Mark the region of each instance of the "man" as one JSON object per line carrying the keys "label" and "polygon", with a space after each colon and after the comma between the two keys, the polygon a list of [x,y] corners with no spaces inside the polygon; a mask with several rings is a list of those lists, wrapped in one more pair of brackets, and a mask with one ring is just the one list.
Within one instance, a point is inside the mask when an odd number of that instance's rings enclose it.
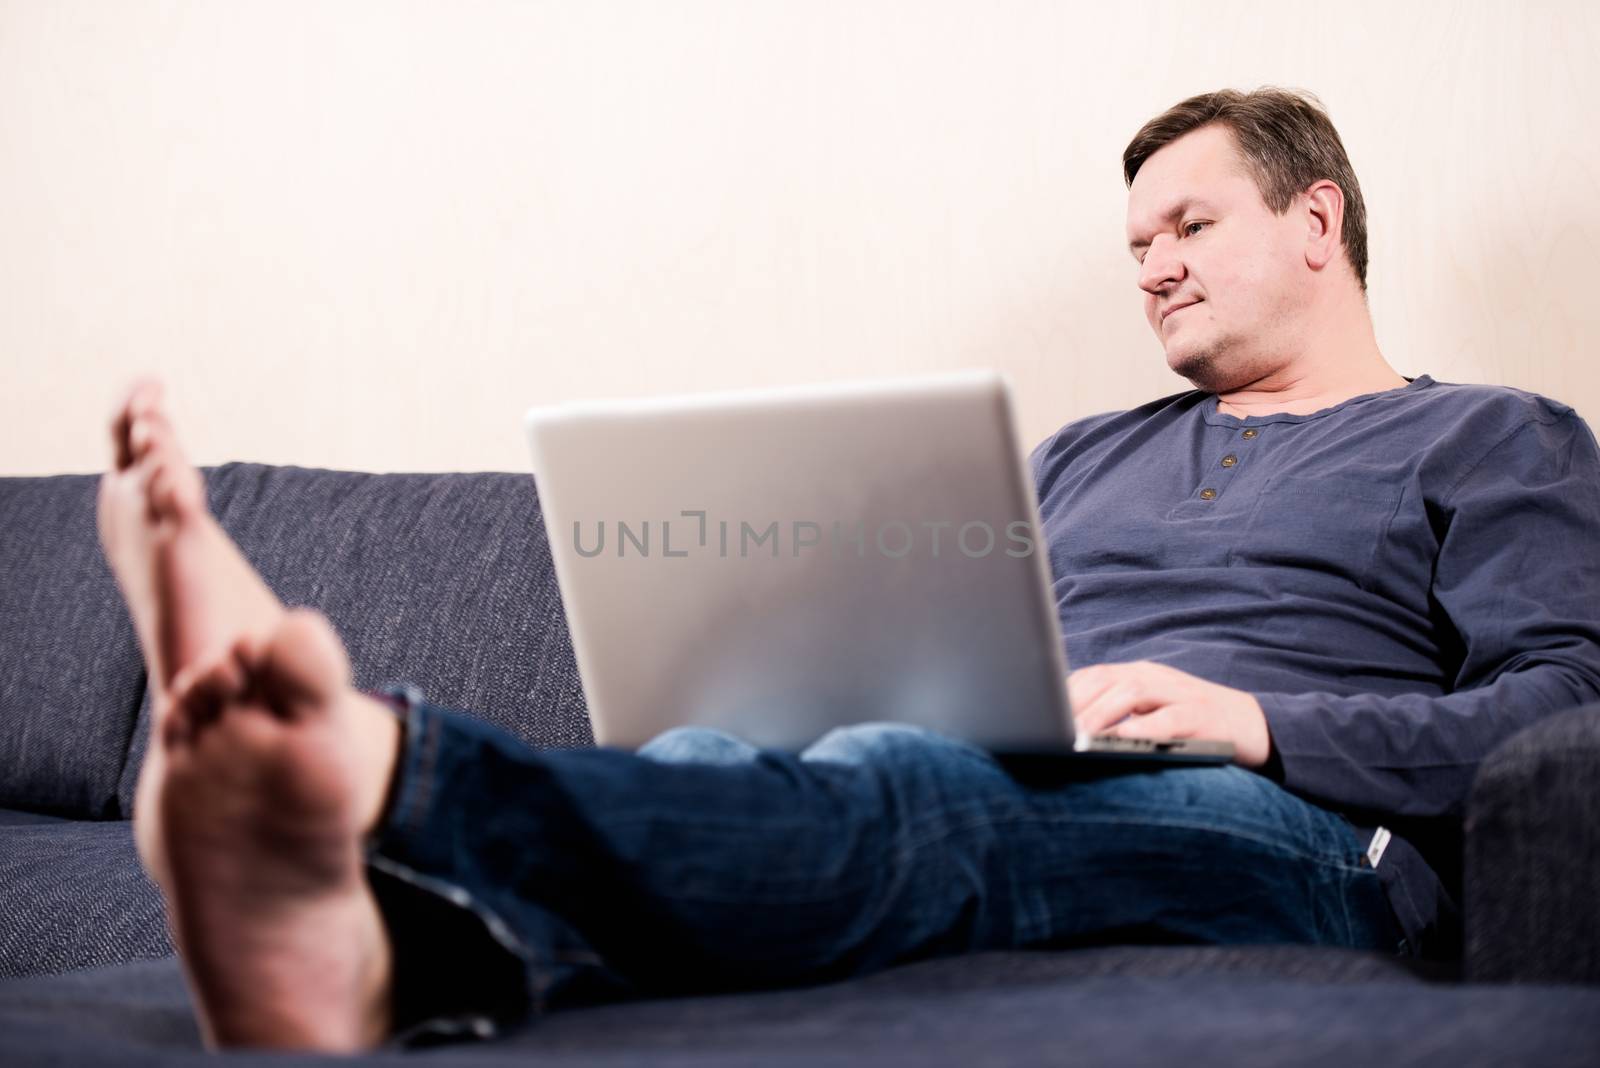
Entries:
{"label": "man", "polygon": [[1600,697],[1600,567],[1590,546],[1600,523],[1600,452],[1572,409],[1519,391],[1402,378],[1381,357],[1365,305],[1365,220],[1358,186],[1336,132],[1319,106],[1295,93],[1196,96],[1147,124],[1125,152],[1129,237],[1148,318],[1173,366],[1197,390],[1063,427],[1032,454],[1063,627],[1079,669],[1068,680],[1080,729],[1132,736],[1192,735],[1233,741],[1237,765],[1086,774],[1047,784],[1017,782],[981,750],[926,730],[871,723],[832,732],[797,758],[701,728],[669,731],[640,750],[534,751],[477,721],[433,708],[415,694],[354,692],[341,644],[320,616],[281,607],[205,510],[198,473],[183,459],[154,385],[136,386],[113,422],[114,463],[101,488],[101,538],[134,618],[156,694],[155,733],[137,788],[135,830],[141,855],[163,893],[209,1043],[354,1050],[423,1031],[487,1034],[571,996],[745,987],[840,977],[935,953],[1119,939],[1327,943],[1405,954],[1451,952],[1452,847],[1474,768],[1501,739],[1545,714]]}

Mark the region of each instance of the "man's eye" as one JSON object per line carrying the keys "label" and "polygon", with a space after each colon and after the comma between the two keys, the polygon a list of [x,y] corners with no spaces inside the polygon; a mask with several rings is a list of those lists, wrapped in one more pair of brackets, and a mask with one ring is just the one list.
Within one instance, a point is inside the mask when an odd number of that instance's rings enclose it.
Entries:
{"label": "man's eye", "polygon": [[[1196,220],[1185,223],[1180,229],[1180,232],[1189,237],[1191,227],[1201,227],[1210,225],[1210,223],[1205,221]],[[1136,257],[1136,262],[1142,266],[1145,254],[1141,254]]]}

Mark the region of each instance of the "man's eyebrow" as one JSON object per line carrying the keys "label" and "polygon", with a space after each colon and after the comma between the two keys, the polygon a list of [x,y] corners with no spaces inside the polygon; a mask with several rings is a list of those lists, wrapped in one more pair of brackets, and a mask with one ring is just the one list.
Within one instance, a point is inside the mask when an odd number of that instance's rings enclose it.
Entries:
{"label": "man's eyebrow", "polygon": [[[1165,223],[1173,221],[1181,216],[1192,207],[1197,207],[1209,211],[1214,209],[1210,203],[1197,197],[1186,197],[1168,210],[1161,217],[1161,221]],[[1135,253],[1149,245],[1149,240],[1136,240],[1129,243],[1129,251]]]}

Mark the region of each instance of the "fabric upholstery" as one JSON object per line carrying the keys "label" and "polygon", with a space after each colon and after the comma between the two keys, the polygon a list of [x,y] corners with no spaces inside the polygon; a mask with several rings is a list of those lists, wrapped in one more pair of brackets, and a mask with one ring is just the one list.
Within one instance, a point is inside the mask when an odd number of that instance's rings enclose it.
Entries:
{"label": "fabric upholstery", "polygon": [[1468,805],[1465,866],[1466,972],[1471,979],[1488,981],[1573,982],[1600,983],[1600,813],[1600,705],[1588,705],[1550,718],[1518,733],[1495,751],[1480,770]]}
{"label": "fabric upholstery", "polygon": [[46,814],[6,809],[0,809],[0,827],[19,825],[56,824],[71,822],[68,818]]}
{"label": "fabric upholstery", "polygon": [[99,547],[95,518],[98,476],[0,477],[0,806],[90,818],[119,815],[119,781],[143,687],[143,666],[131,622]]}
{"label": "fabric upholstery", "polygon": [[[1578,987],[1467,987],[1421,981],[1393,960],[1349,951],[1286,946],[1241,948],[1185,946],[996,953],[926,961],[836,984],[755,994],[652,1000],[561,1010],[500,1041],[451,1045],[431,1052],[381,1050],[360,1059],[363,1065],[653,1064],[1025,1065],[1083,1063],[1101,1065],[1340,1066],[1362,1057],[1389,1066],[1589,1065],[1595,1060],[1600,989]],[[200,1063],[196,1033],[175,961],[170,960],[0,983],[0,1060],[6,1045],[18,1063],[158,1065]],[[327,1064],[326,1058],[273,1055],[273,1065]]]}
{"label": "fabric upholstery", "polygon": [[[434,702],[474,713],[538,747],[592,745],[584,701],[531,476],[510,474],[366,474],[235,463],[206,472],[214,513],[277,595],[288,604],[315,607],[328,615],[349,649],[358,686],[372,688],[400,680],[414,683]],[[121,785],[122,813],[131,816],[133,786],[149,733],[147,701]]]}
{"label": "fabric upholstery", "polygon": [[13,976],[63,971],[167,955],[173,951],[166,929],[164,908],[158,890],[146,877],[138,861],[128,821],[53,821],[25,816],[13,818],[0,811],[0,975]]}

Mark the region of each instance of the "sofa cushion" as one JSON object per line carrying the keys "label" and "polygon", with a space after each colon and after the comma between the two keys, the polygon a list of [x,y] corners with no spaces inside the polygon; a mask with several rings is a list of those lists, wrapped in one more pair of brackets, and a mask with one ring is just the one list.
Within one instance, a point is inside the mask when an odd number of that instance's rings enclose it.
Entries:
{"label": "sofa cushion", "polygon": [[71,970],[171,954],[161,896],[139,865],[128,821],[49,820],[0,811],[0,975],[14,976]]}
{"label": "sofa cushion", "polygon": [[[412,682],[436,703],[473,713],[540,747],[592,745],[584,701],[531,476],[511,474],[368,474],[232,463],[206,472],[213,512],[277,595],[288,604],[313,606],[328,615],[349,649],[357,685],[370,688],[397,681]],[[147,738],[149,711],[144,708],[122,785],[123,812],[130,815],[133,787]]]}
{"label": "sofa cushion", "polygon": [[[868,976],[809,988],[643,1001],[555,1011],[523,1031],[486,1043],[469,1042],[426,1054],[385,1050],[344,1064],[404,1066],[420,1060],[452,1064],[871,1065],[1177,1064],[1226,1066],[1347,1065],[1353,1058],[1398,1065],[1448,1064],[1455,1068],[1509,1064],[1592,1065],[1600,989],[1565,986],[1468,986],[1420,981],[1392,959],[1345,950],[1290,946],[1242,947],[1180,946],[991,953],[918,962]],[[199,1041],[175,960],[0,982],[0,1039],[25,1063],[200,1064]],[[273,1056],[274,1065],[327,1064],[326,1057]]]}
{"label": "sofa cushion", "polygon": [[0,479],[0,807],[45,811],[86,818],[103,818],[119,814],[119,782],[143,688],[143,665],[131,622],[99,547],[95,518],[98,476],[83,475]]}

